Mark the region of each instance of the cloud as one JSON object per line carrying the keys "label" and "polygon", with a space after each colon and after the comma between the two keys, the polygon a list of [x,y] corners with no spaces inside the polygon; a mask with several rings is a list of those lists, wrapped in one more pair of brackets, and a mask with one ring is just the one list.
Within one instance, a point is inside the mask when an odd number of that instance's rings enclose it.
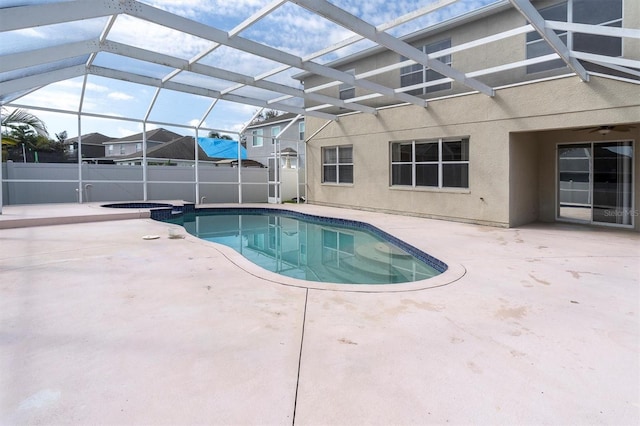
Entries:
{"label": "cloud", "polygon": [[118,100],[122,100],[126,101],[135,99],[134,98],[134,97],[128,94],[121,92],[112,92],[107,95],[108,99]]}

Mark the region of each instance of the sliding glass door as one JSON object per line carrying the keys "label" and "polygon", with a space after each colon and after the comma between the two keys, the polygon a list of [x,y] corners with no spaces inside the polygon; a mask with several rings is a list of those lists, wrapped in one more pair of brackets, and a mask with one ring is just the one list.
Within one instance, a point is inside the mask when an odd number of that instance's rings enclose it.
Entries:
{"label": "sliding glass door", "polygon": [[630,140],[622,142],[599,142],[575,144],[563,144],[558,146],[558,219],[589,223],[600,223],[633,226],[633,144]]}

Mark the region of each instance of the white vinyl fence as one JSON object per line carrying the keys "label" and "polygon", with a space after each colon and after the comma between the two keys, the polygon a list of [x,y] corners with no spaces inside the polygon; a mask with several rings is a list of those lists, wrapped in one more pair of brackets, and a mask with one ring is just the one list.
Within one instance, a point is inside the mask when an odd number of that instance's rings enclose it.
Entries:
{"label": "white vinyl fence", "polygon": [[132,166],[89,164],[83,164],[81,172],[82,180],[78,179],[80,167],[76,164],[42,163],[21,163],[10,162],[2,164],[2,205],[79,202],[81,190],[82,202],[126,201],[181,200],[197,203],[201,202],[212,203],[267,202],[268,184],[267,186],[268,173],[266,168],[241,168],[240,185],[237,167],[222,166],[218,167],[199,167],[198,178],[196,183],[195,168],[170,166],[148,166],[146,180],[142,166]]}

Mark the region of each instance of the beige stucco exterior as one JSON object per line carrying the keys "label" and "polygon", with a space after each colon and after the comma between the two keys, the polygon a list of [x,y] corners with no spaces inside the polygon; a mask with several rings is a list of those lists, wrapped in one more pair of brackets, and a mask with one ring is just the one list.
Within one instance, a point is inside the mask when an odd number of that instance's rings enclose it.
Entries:
{"label": "beige stucco exterior", "polygon": [[[377,115],[360,113],[344,114],[347,110],[335,108],[325,110],[343,116],[323,129],[308,142],[308,201],[312,203],[365,209],[506,227],[513,227],[536,221],[555,221],[558,215],[557,144],[577,142],[633,141],[633,229],[640,231],[638,201],[640,197],[638,144],[640,140],[640,84],[591,73],[589,82],[584,82],[566,67],[528,74],[526,67],[520,66],[506,71],[479,76],[478,80],[496,89],[494,97],[478,93],[458,82],[453,82],[451,88],[421,96],[429,99],[427,108],[411,105],[393,106],[395,101],[385,96],[361,101],[379,109]],[[392,187],[390,183],[390,142],[469,137],[469,187],[464,189]],[[488,7],[471,15],[433,26],[403,40],[417,47],[449,38],[453,47],[526,25],[526,19],[508,3]],[[466,73],[523,61],[527,56],[526,33],[515,35],[451,54],[451,67]],[[322,184],[322,147],[353,145],[354,183],[349,185]],[[344,71],[353,70],[358,75],[399,62],[399,54],[378,47],[335,62],[333,66]],[[640,2],[623,1],[623,28],[640,28]],[[622,40],[623,59],[640,60],[640,40],[625,36]],[[396,69],[367,79],[389,87],[400,87],[400,70]],[[629,132],[612,131],[607,136],[578,129],[596,126],[617,125],[633,125]],[[326,83],[328,79],[307,73],[298,76],[307,89]],[[312,135],[327,122],[307,116],[307,135]],[[536,8],[543,9],[559,1],[534,1]],[[338,86],[320,92],[332,96],[338,96]],[[356,88],[356,97],[369,94],[361,88]]]}
{"label": "beige stucco exterior", "polygon": [[[568,142],[616,140],[631,140],[635,142],[634,200],[640,199],[639,191],[637,142],[640,138],[640,90],[637,86],[614,80],[594,76],[587,84],[575,76],[498,90],[495,97],[476,94],[432,101],[427,108],[404,106],[381,109],[377,115],[361,114],[345,116],[327,126],[308,143],[308,202],[327,205],[350,207],[507,227],[516,226],[535,221],[554,221],[556,216],[556,144]],[[401,189],[390,185],[390,164],[389,143],[395,141],[463,136],[470,137],[469,189]],[[353,145],[354,181],[352,185],[322,184],[322,146]],[[573,129],[594,125],[631,124],[636,127],[629,132],[612,132],[606,136]],[[307,117],[307,132],[312,135],[324,122],[318,119]],[[635,216],[635,230],[640,230],[639,218]]]}

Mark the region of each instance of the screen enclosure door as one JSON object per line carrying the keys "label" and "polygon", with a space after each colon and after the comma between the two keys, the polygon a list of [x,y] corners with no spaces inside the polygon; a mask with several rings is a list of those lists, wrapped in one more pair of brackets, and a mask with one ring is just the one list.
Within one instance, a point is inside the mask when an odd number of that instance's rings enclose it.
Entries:
{"label": "screen enclosure door", "polygon": [[281,199],[280,193],[279,170],[279,160],[275,157],[268,157],[268,202],[271,203],[279,204]]}

